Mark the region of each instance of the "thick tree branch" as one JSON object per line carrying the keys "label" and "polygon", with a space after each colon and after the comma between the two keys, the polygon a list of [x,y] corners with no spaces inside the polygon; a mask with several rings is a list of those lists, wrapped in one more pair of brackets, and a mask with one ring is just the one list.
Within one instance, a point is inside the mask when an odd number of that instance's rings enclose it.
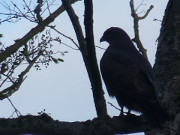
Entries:
{"label": "thick tree branch", "polygon": [[[80,48],[84,62],[86,67],[91,84],[94,98],[95,105],[98,117],[99,116],[105,114],[107,114],[105,100],[103,94],[104,94],[103,92],[102,85],[98,68],[97,63],[95,52],[94,43],[93,31],[93,27],[92,22],[93,24],[92,15],[92,6],[92,1],[85,1],[85,23],[86,33],[87,39],[85,40],[78,18],[70,4],[69,0],[62,0],[64,7],[65,7],[68,14],[73,25],[77,38]],[[89,17],[89,20],[86,19]],[[91,22],[86,22],[89,21]]]}
{"label": "thick tree branch", "polygon": [[90,68],[91,71],[90,72],[91,75],[89,76],[92,78],[90,78],[92,86],[94,100],[96,108],[96,109],[98,116],[102,115],[103,114],[107,114],[107,111],[104,97],[104,93],[102,88],[102,84],[100,74],[98,67],[96,55],[94,39],[93,24],[93,4],[92,0],[84,0],[85,8],[85,12],[84,23],[85,27],[86,41],[88,53],[88,61]]}
{"label": "thick tree branch", "polygon": [[70,1],[68,0],[62,0],[62,2],[68,14],[73,25],[73,27],[75,31],[77,37],[78,43],[79,41],[80,50],[83,56],[83,57],[87,57],[87,49],[86,44],[82,30],[81,26],[78,19],[79,19],[77,15],[75,13],[72,7],[71,6]]}
{"label": "thick tree branch", "polygon": [[[166,109],[166,111],[170,114],[171,118],[171,119],[167,124],[167,128],[165,128],[161,131],[157,130],[158,131],[152,131],[149,133],[153,132],[153,134],[158,135],[179,135],[180,133],[180,69],[180,61],[179,63],[180,57],[180,7],[180,1],[178,0],[169,0],[162,23],[162,25],[160,33],[158,40],[158,45],[156,54],[156,58],[154,68],[156,80],[157,89],[160,94],[159,98],[161,102]],[[150,135],[152,134],[148,134],[146,135]]]}
{"label": "thick tree branch", "polygon": [[167,108],[167,111],[172,114],[170,115],[175,115],[180,112],[180,107],[179,105],[180,101],[179,96],[180,98],[180,69],[179,71],[180,65],[179,61],[180,57],[180,22],[180,11],[179,4],[180,6],[180,1],[176,0],[172,1],[169,1],[166,9],[164,18],[163,18],[160,36],[159,35],[158,41],[158,45],[156,55],[156,59],[154,67],[156,78],[157,85],[158,89],[162,96],[160,97],[161,101],[161,102],[165,104]]}
{"label": "thick tree branch", "polygon": [[[16,52],[22,45],[26,44],[26,42],[32,38],[34,36],[40,32],[42,32],[45,28],[47,26],[52,22],[53,22],[55,18],[61,14],[65,10],[63,6],[61,6],[48,17],[36,26],[36,27],[31,29],[25,36],[20,39],[16,40],[14,44],[6,48],[6,50],[1,53],[0,54],[0,62],[4,61],[4,60],[12,54]],[[79,0],[71,0],[70,4],[71,2],[71,4]]]}
{"label": "thick tree branch", "polygon": [[144,120],[143,117],[133,115],[131,116],[117,117],[111,118],[107,116],[103,116],[92,120],[93,121],[89,120],[82,122],[66,122],[54,121],[50,116],[45,113],[40,114],[42,115],[36,116],[29,115],[25,116],[20,116],[19,118],[9,119],[5,119],[1,118],[0,121],[0,134],[14,134],[19,133],[17,134],[31,133],[45,135],[55,135],[59,134],[66,135],[113,135],[119,133],[125,134],[126,133],[134,133],[146,131],[150,130],[150,128]]}

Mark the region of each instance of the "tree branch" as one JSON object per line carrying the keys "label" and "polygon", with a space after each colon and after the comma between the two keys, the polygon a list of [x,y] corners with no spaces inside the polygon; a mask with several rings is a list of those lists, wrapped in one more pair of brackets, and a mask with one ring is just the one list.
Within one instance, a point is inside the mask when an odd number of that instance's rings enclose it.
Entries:
{"label": "tree branch", "polygon": [[107,116],[105,116],[93,119],[92,121],[90,120],[85,121],[81,122],[62,122],[55,120],[52,119],[48,114],[44,113],[42,115],[36,116],[29,115],[23,116],[18,117],[20,118],[9,119],[5,119],[1,118],[0,121],[0,134],[14,134],[19,133],[17,134],[32,133],[36,134],[55,135],[59,134],[66,135],[112,135],[120,133],[122,134],[133,133],[148,131],[150,130],[150,128],[145,121],[143,117],[133,115],[129,116],[119,117],[115,117],[111,118]]}
{"label": "tree branch", "polygon": [[73,48],[69,46],[71,48],[75,50],[79,50],[80,49],[78,44],[70,37],[64,34],[55,28],[55,26],[48,26],[59,34],[70,40],[78,49]]}
{"label": "tree branch", "polygon": [[134,20],[134,29],[135,37],[131,40],[135,42],[139,50],[146,59],[148,59],[147,54],[147,50],[144,48],[142,43],[140,39],[139,32],[139,20],[145,19],[151,10],[152,10],[153,6],[151,5],[149,9],[147,11],[144,16],[140,17],[138,15],[136,12],[134,5],[134,0],[131,0],[130,2],[131,14]]}
{"label": "tree branch", "polygon": [[[92,21],[93,23],[92,17],[92,13],[89,12],[92,12],[92,1],[88,1],[89,2],[88,4],[86,0],[85,3],[85,26],[87,39],[85,40],[80,23],[79,22],[78,18],[70,4],[69,0],[62,0],[64,7],[65,7],[68,14],[73,25],[77,38],[80,48],[84,62],[86,67],[91,84],[92,88],[93,94],[96,110],[98,116],[105,114],[107,115],[105,100],[103,94],[104,94],[103,91],[100,76],[97,64],[96,55],[95,57],[94,41],[93,32]],[[86,19],[87,19],[86,17],[90,17],[90,22],[87,23]],[[86,7],[89,6],[91,7]]]}
{"label": "tree branch", "polygon": [[[47,26],[52,22],[53,22],[55,18],[61,14],[65,10],[63,6],[61,5],[60,7],[44,20],[40,23],[34,28],[31,29],[25,36],[20,39],[16,40],[14,44],[6,48],[6,50],[1,53],[0,54],[0,62],[4,61],[4,60],[12,54],[16,52],[22,45],[26,44],[26,42],[32,38],[34,36],[40,32],[42,32],[45,28]],[[77,2],[79,0],[71,0],[70,4]]]}
{"label": "tree branch", "polygon": [[21,114],[16,107],[15,107],[10,98],[7,98],[11,105],[14,109],[14,111],[12,115],[9,117],[13,117],[13,114],[16,113],[17,117],[21,115]]}
{"label": "tree branch", "polygon": [[144,15],[145,16],[139,17],[139,20],[145,19],[148,15],[150,12],[154,7],[155,6],[151,5]]}
{"label": "tree branch", "polygon": [[87,49],[86,44],[82,30],[81,26],[78,19],[79,19],[77,15],[75,13],[72,7],[71,6],[70,1],[68,0],[62,0],[63,5],[65,8],[68,14],[73,25],[73,27],[75,31],[77,38],[80,48],[81,54],[82,52],[83,57],[87,57]]}
{"label": "tree branch", "polygon": [[15,92],[18,90],[19,90],[20,87],[23,82],[26,78],[27,77],[24,77],[29,71],[32,67],[36,61],[42,54],[42,52],[40,52],[29,64],[27,68],[22,72],[21,73],[19,76],[18,80],[13,84],[10,86],[1,91],[0,92],[0,100],[2,100],[9,97]]}
{"label": "tree branch", "polygon": [[86,41],[88,53],[88,61],[90,68],[91,66],[90,78],[91,83],[92,87],[93,95],[96,108],[96,109],[98,116],[102,115],[103,114],[107,114],[107,110],[102,85],[100,74],[98,67],[96,55],[94,39],[93,24],[93,4],[92,0],[84,0],[85,7],[84,22],[85,27]]}

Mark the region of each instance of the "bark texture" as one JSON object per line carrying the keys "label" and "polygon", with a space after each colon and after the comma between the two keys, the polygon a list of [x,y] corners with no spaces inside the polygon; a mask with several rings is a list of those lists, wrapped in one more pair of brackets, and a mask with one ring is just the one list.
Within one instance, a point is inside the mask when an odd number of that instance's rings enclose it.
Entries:
{"label": "bark texture", "polygon": [[45,135],[113,135],[119,133],[130,133],[146,131],[150,128],[144,120],[144,118],[133,115],[125,117],[115,117],[111,118],[106,115],[107,116],[102,116],[94,119],[81,122],[66,122],[55,120],[52,119],[48,114],[44,113],[41,114],[37,116],[28,115],[24,116],[20,116],[19,118],[9,119],[0,118],[0,135],[16,135],[25,134],[30,133],[28,134]]}
{"label": "bark texture", "polygon": [[[169,122],[167,122],[164,129],[160,131],[161,130],[155,130],[150,132],[154,132],[153,135],[176,135],[180,134],[180,1],[178,0],[169,0],[167,7],[165,11],[165,15],[162,22],[162,25],[159,38],[158,39],[158,46],[156,55],[156,59],[154,67],[157,84],[158,94],[158,96],[163,105],[166,109],[170,115],[171,119]],[[147,133],[147,135],[153,134],[151,133]]]}

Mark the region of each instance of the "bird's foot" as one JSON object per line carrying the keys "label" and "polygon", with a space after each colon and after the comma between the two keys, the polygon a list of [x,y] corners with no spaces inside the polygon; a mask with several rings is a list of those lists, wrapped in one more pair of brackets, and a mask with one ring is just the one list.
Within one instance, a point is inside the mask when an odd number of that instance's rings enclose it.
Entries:
{"label": "bird's foot", "polygon": [[131,109],[129,109],[127,113],[127,115],[131,115]]}
{"label": "bird's foot", "polygon": [[124,111],[123,107],[121,107],[121,111],[119,115],[119,117],[123,117],[124,115]]}

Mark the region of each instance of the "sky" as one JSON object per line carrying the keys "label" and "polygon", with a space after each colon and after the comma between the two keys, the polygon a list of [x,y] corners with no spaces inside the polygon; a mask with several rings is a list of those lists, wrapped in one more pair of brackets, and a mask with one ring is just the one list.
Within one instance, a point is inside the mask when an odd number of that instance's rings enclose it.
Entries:
{"label": "sky", "polygon": [[[23,115],[30,114],[37,115],[41,111],[45,110],[52,118],[62,121],[84,121],[96,117],[96,113],[92,96],[91,87],[83,61],[80,52],[62,45],[57,45],[57,50],[68,51],[66,55],[62,57],[64,62],[57,64],[51,63],[49,67],[47,68],[42,67],[42,70],[38,71],[33,69],[28,73],[27,78],[17,92],[10,97],[13,103],[16,107]],[[96,1],[94,0],[94,33],[96,46],[100,46],[105,48],[109,45],[105,42],[100,44],[99,40],[106,29],[110,27],[115,26],[123,28],[132,39],[134,37],[133,26],[133,22],[130,11],[129,0],[100,0]],[[138,12],[148,9],[150,5],[154,5],[153,9],[145,20],[140,21],[140,37],[144,46],[148,51],[149,62],[153,65],[154,63],[157,44],[156,40],[158,38],[161,25],[161,21],[152,21],[156,19],[162,20],[168,0],[144,0],[145,5],[140,8]],[[13,44],[15,39],[21,38],[25,34],[36,25],[23,20],[17,23],[8,23],[0,25],[0,31],[5,36],[2,40],[7,46]],[[52,23],[61,32],[71,37],[76,41],[76,37],[72,25],[66,12],[64,12]],[[7,118],[11,116],[14,110],[8,100],[6,99],[0,102],[0,117],[4,117]],[[78,1],[73,7],[78,16],[83,29],[84,29],[83,24],[84,5],[83,1]],[[119,115],[119,111],[107,104],[108,112],[110,116]],[[105,93],[106,102],[110,102],[117,106],[116,100],[109,97],[106,90],[105,86],[103,85]],[[104,52],[102,49],[96,48],[98,63]],[[58,9],[58,4],[52,6],[52,10]],[[137,6],[142,0],[135,0]],[[20,4],[21,0],[13,0],[13,2],[17,2]]]}

